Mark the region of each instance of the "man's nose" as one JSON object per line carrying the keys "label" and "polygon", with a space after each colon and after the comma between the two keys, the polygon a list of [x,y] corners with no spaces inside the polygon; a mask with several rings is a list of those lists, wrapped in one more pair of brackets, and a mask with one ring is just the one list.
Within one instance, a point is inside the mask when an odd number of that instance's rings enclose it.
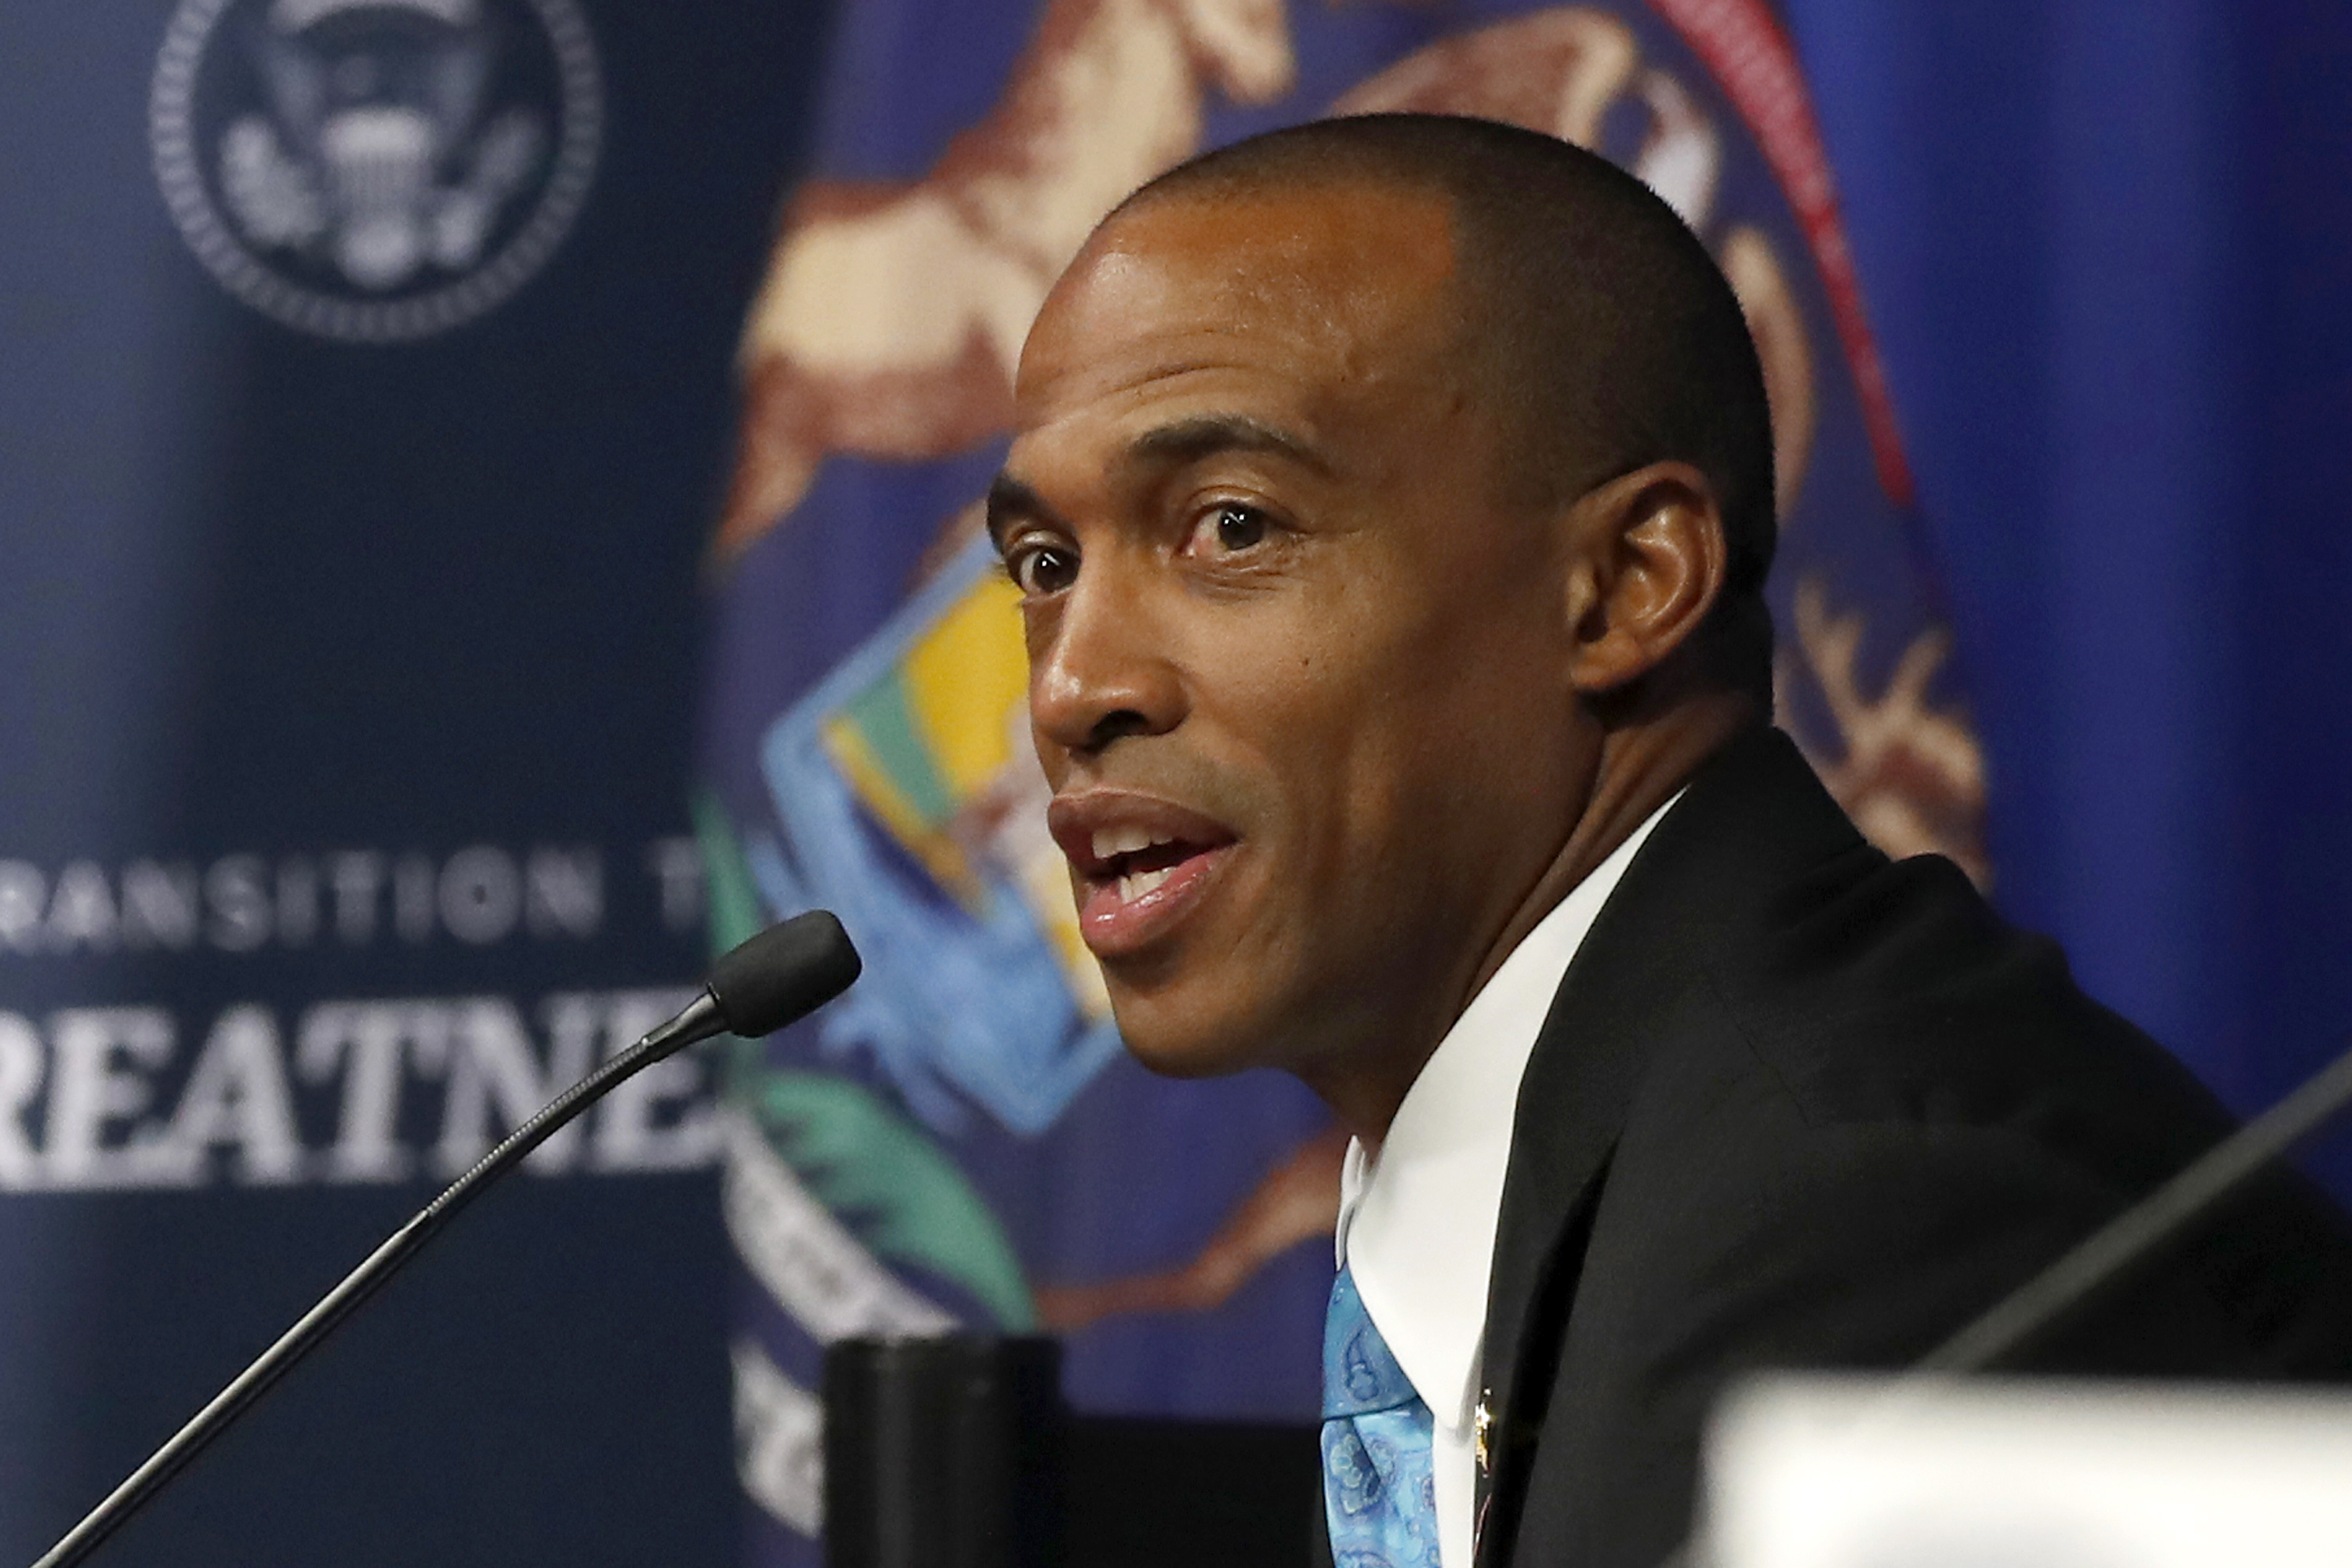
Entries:
{"label": "man's nose", "polygon": [[1097,754],[1120,738],[1171,731],[1184,718],[1185,690],[1160,618],[1141,584],[1122,580],[1123,573],[1090,566],[1066,593],[1047,643],[1034,652],[1030,698],[1032,721],[1041,740],[1073,755]]}

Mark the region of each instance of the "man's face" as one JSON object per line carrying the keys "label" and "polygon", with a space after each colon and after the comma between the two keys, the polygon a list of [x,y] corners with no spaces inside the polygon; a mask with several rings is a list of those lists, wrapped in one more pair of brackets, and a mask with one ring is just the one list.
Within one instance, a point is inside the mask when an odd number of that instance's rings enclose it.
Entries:
{"label": "man's face", "polygon": [[1489,949],[1567,837],[1590,782],[1595,744],[1570,690],[1560,532],[1503,483],[1500,425],[1463,362],[1452,226],[1442,198],[1367,184],[1214,201],[1178,196],[1144,205],[1097,235],[1040,313],[1019,367],[1015,440],[992,501],[991,527],[1024,595],[1034,740],[1055,793],[1050,824],[1071,865],[1086,941],[1102,964],[1123,1035],[1147,1066],[1187,1075],[1278,1065],[1318,1082],[1392,1058],[1410,1074],[1457,1014]]}

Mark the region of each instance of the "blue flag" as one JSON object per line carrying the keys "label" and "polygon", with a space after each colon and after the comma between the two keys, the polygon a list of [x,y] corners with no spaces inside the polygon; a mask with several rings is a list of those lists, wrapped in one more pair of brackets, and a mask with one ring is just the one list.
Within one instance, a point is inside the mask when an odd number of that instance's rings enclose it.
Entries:
{"label": "blue flag", "polygon": [[1895,853],[1939,849],[1980,872],[1981,761],[1956,695],[1900,443],[1802,79],[1786,35],[1763,0],[1621,0],[1603,5],[1286,4],[1283,0],[905,0],[844,8],[812,173],[792,195],[740,344],[744,410],[738,466],[713,546],[719,609],[698,819],[721,942],[814,904],[837,910],[868,961],[865,982],[812,1025],[734,1059],[726,1135],[726,1214],[746,1275],[734,1351],[740,1477],[755,1509],[755,1562],[805,1558],[821,1526],[816,1372],[824,1342],[845,1334],[964,1326],[1061,1333],[1071,1400],[1086,1410],[1311,1420],[1343,1134],[1299,1085],[1272,1075],[1187,1084],[1153,1079],[1121,1051],[1042,812],[1047,791],[1027,740],[1016,594],[995,570],[978,505],[1008,439],[1013,366],[1034,310],[1098,217],[1136,185],[1194,153],[1276,125],[1331,113],[1413,110],[1506,119],[1594,148],[1635,172],[1676,207],[1718,258],[1748,312],[1772,399],[1782,534],[1771,595],[1779,629],[1780,716],[1866,832]]}

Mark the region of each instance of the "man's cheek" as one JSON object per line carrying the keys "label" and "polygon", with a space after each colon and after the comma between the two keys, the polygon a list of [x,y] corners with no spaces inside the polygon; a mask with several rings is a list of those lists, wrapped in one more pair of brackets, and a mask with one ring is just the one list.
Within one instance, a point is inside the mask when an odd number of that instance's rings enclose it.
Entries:
{"label": "man's cheek", "polygon": [[1067,758],[1062,748],[1056,745],[1034,721],[1030,726],[1029,740],[1050,791],[1058,791],[1067,772]]}

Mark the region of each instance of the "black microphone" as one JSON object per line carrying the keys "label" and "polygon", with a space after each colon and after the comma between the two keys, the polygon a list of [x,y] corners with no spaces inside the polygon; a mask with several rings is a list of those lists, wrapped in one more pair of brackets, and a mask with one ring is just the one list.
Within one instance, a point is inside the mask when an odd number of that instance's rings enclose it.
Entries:
{"label": "black microphone", "polygon": [[728,1032],[749,1039],[771,1034],[831,1001],[859,976],[861,963],[835,916],[815,910],[770,927],[718,960],[701,994],[680,1013],[594,1069],[518,1128],[370,1255],[38,1560],[34,1568],[64,1568],[82,1561],[416,1252],[425,1240],[497,1178],[625,1079],[692,1044]]}

